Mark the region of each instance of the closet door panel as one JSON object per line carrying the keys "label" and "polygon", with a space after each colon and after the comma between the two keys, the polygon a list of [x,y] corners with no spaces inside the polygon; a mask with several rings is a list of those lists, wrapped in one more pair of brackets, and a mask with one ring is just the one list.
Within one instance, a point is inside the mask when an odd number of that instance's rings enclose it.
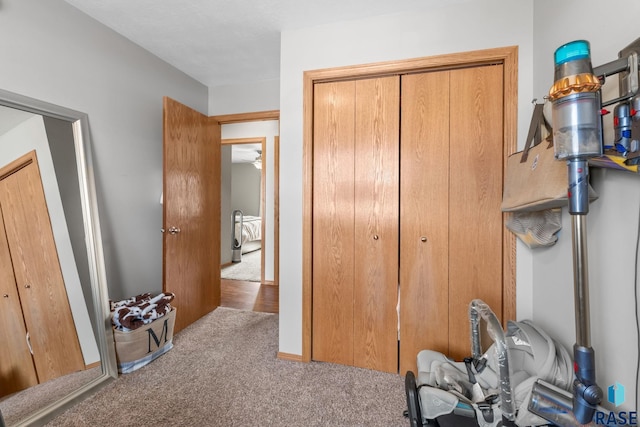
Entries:
{"label": "closet door panel", "polygon": [[449,274],[449,227],[455,223],[449,223],[449,119],[449,71],[408,75],[402,76],[400,208],[400,374],[410,370],[416,371],[416,357],[419,350],[428,349],[448,353],[449,337],[449,296],[448,292]]}
{"label": "closet door panel", "polygon": [[501,209],[503,170],[503,65],[492,65],[451,71],[451,116],[456,122],[451,124],[450,193],[450,277],[449,294],[450,355],[458,359],[469,354],[469,338],[468,303],[475,298],[482,298],[500,318],[502,313],[502,262],[503,222]]}
{"label": "closet door panel", "polygon": [[353,323],[354,243],[354,124],[355,81],[316,84],[314,90],[314,143],[313,154],[314,160],[313,183],[313,263],[312,358],[316,360],[353,365]]}
{"label": "closet door panel", "polygon": [[11,252],[15,277],[22,307],[26,326],[29,332],[35,366],[40,383],[85,368],[65,288],[37,163],[30,163],[0,181],[0,203],[2,207],[8,244]]}
{"label": "closet door panel", "polygon": [[38,382],[32,358],[26,340],[26,330],[16,285],[2,214],[2,210],[0,205],[0,344],[0,394],[0,398],[37,384]]}
{"label": "closet door panel", "polygon": [[354,336],[354,366],[396,373],[398,367],[397,332],[398,246],[399,172],[399,76],[382,78],[366,79],[356,81],[355,172],[355,229]]}

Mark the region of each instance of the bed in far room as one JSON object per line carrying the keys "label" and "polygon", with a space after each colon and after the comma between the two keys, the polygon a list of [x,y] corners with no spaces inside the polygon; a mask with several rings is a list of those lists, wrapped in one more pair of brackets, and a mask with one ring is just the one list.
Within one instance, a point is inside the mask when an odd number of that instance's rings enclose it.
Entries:
{"label": "bed in far room", "polygon": [[[242,220],[242,227],[241,234],[237,228],[236,231],[235,236],[242,235],[242,254],[243,254],[257,250],[261,248],[261,232],[262,228],[261,217],[255,216],[243,215]],[[236,222],[236,227],[239,228],[240,224]]]}

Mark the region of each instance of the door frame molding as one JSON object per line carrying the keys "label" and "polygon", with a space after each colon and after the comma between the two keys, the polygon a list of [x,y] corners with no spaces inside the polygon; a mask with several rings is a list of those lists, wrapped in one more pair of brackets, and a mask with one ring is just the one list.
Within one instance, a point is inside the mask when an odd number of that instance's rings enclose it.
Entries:
{"label": "door frame molding", "polygon": [[[32,163],[37,163],[36,151],[33,150],[13,160],[4,166],[0,166],[0,180],[2,180],[24,168]],[[38,168],[39,171],[39,165]]]}
{"label": "door frame molding", "polygon": [[[503,171],[506,170],[506,163],[509,156],[517,150],[517,99],[518,47],[513,45],[505,47],[411,59],[305,71],[303,77],[303,254],[302,277],[302,350],[301,361],[311,362],[312,324],[312,285],[313,173],[313,95],[315,83],[359,78],[376,77],[394,74],[401,74],[478,66],[492,64],[502,64],[504,68],[504,82],[503,105],[504,109],[503,132]],[[516,239],[513,233],[508,233],[505,225],[509,214],[503,213],[503,321],[516,318]]]}
{"label": "door frame molding", "polygon": [[[273,164],[274,190],[273,198],[274,202],[274,252],[273,256],[274,268],[274,276],[273,285],[279,285],[279,234],[280,230],[279,211],[279,174],[280,176],[279,163],[280,156],[279,149],[279,131],[278,136],[274,137],[274,160]],[[280,124],[280,110],[268,110],[262,111],[211,116],[210,118],[217,121],[220,125],[247,122],[278,120],[278,128]],[[266,215],[266,177],[264,171],[262,172],[263,198],[261,201],[264,215]],[[264,276],[264,251],[261,255],[262,259],[261,279],[261,283],[265,283]],[[263,142],[263,159],[266,158],[266,144]],[[265,220],[261,226],[263,226],[262,235],[265,234],[264,226]]]}

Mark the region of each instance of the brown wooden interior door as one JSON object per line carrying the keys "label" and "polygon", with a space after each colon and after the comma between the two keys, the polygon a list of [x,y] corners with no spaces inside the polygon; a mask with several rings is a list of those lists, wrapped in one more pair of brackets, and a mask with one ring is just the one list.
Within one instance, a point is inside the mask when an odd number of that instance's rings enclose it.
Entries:
{"label": "brown wooden interior door", "polygon": [[429,349],[447,354],[449,349],[449,297],[448,293],[449,271],[448,261],[449,245],[449,138],[450,121],[449,108],[449,71],[406,75],[402,77],[401,161],[400,246],[400,373],[404,374],[408,370],[416,372],[416,356],[420,350]]}
{"label": "brown wooden interior door", "polygon": [[38,381],[33,360],[26,341],[26,329],[11,260],[2,213],[2,207],[0,204],[0,342],[3,342],[0,346],[0,398],[35,385]]}
{"label": "brown wooden interior door", "polygon": [[503,171],[503,65],[490,65],[451,71],[451,78],[450,193],[449,301],[450,355],[459,359],[470,353],[470,330],[468,316],[468,305],[472,298],[480,298],[489,305],[502,321],[503,269],[503,218],[501,210]]}
{"label": "brown wooden interior door", "polygon": [[176,309],[175,333],[212,311],[220,304],[220,170],[220,126],[218,122],[166,96],[163,103],[163,152],[164,156],[163,197],[163,291],[176,294],[172,304]]}
{"label": "brown wooden interior door", "polygon": [[354,194],[355,234],[354,247],[355,272],[353,304],[354,316],[354,366],[389,372],[397,372],[398,366],[398,328],[396,306],[398,289],[399,141],[399,125],[400,79],[398,75],[383,78],[356,80],[355,129],[355,190]]}
{"label": "brown wooden interior door", "polygon": [[314,144],[313,153],[314,161],[313,192],[313,258],[312,359],[349,365],[353,365],[353,320],[354,243],[354,125],[355,81],[316,84],[314,88]]}
{"label": "brown wooden interior door", "polygon": [[16,166],[10,174],[2,174],[0,181],[0,203],[2,209],[7,240],[11,255],[14,272],[26,327],[29,333],[35,367],[40,383],[70,373],[84,369],[84,362],[70,308],[56,248],[35,153],[35,151],[15,161]]}

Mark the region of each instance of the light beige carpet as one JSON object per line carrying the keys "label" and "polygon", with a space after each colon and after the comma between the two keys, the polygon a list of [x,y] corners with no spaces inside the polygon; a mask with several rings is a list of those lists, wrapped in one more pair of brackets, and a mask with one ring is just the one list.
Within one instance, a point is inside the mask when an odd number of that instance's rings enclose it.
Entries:
{"label": "light beige carpet", "polygon": [[261,278],[261,250],[259,250],[243,254],[241,262],[235,263],[221,269],[221,278],[224,279],[260,282]]}
{"label": "light beige carpet", "polygon": [[126,425],[155,426],[350,426],[385,427],[409,425],[402,413],[406,406],[403,378],[398,375],[320,362],[302,363],[277,359],[278,343],[278,315],[237,310],[228,308],[218,308],[174,337],[174,348],[147,366],[123,376],[50,422],[47,426],[117,426]]}
{"label": "light beige carpet", "polygon": [[43,408],[51,404],[89,382],[101,374],[101,367],[96,367],[84,371],[80,371],[63,377],[54,379],[47,382],[16,393],[10,396],[0,400],[0,411],[7,426],[11,426],[16,424],[30,415],[36,410]]}

